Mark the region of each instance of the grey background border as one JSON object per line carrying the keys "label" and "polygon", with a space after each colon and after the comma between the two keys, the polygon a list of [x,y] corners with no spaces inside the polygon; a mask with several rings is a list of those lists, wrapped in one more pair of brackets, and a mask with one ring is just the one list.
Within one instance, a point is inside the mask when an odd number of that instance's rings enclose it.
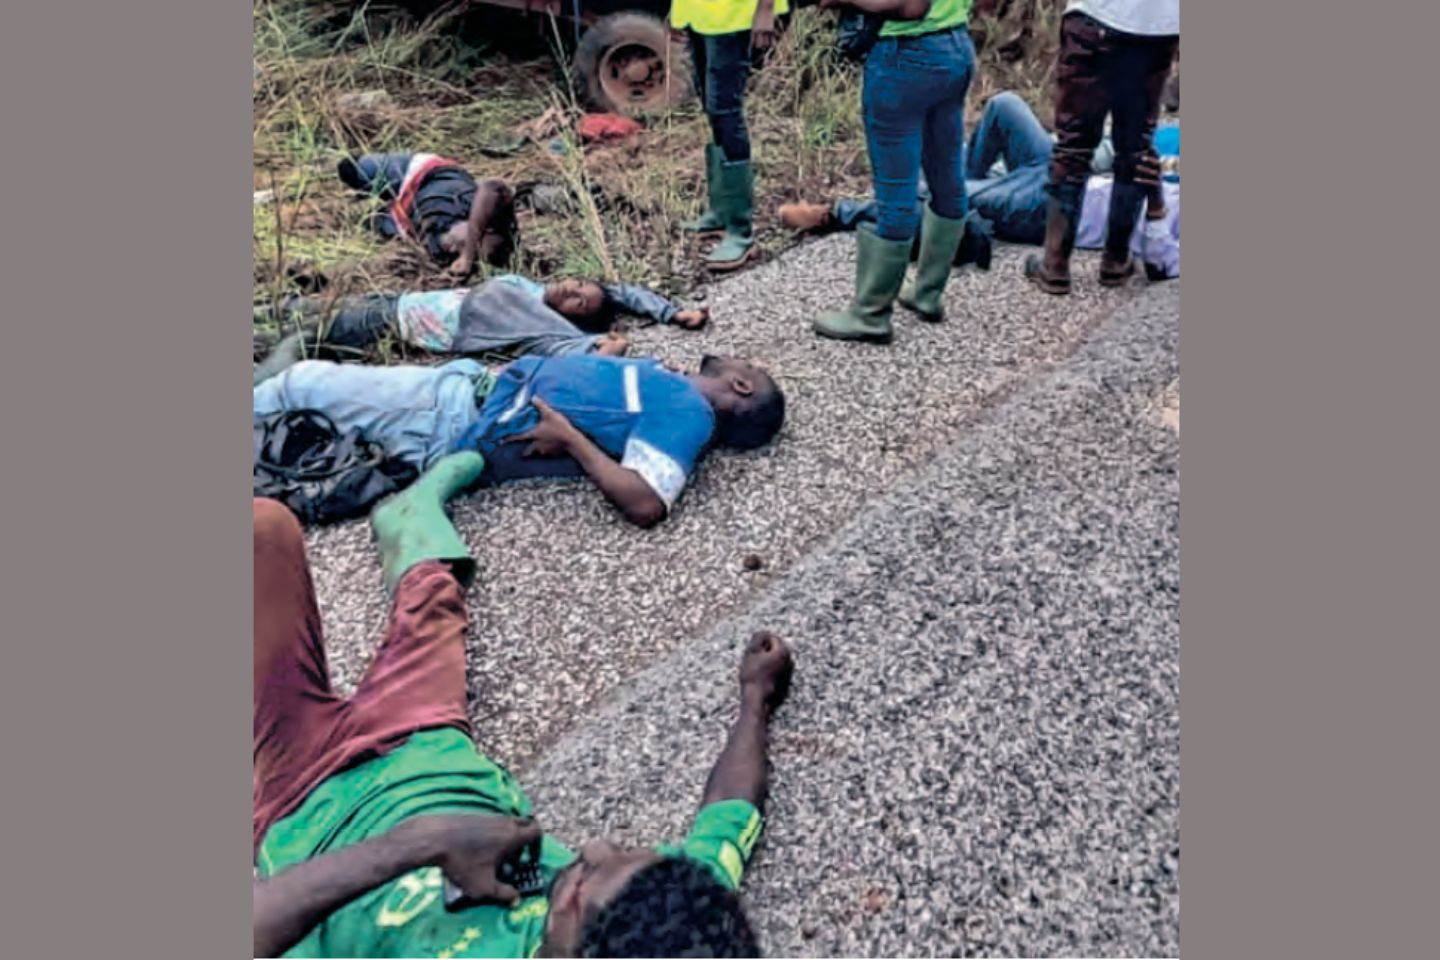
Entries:
{"label": "grey background border", "polygon": [[[1435,852],[1434,638],[1427,607],[1436,586],[1433,368],[1436,307],[1418,294],[1436,272],[1430,179],[1434,32],[1425,4],[1401,23],[1354,4],[1231,4],[1189,3],[1185,17],[1190,259],[1183,340],[1187,464],[1183,513],[1184,939],[1186,956],[1430,955]],[[249,763],[247,499],[243,487],[248,286],[249,14],[238,4],[21,4],[7,10],[0,48],[7,156],[3,272],[8,320],[0,386],[6,445],[3,602],[8,656],[0,696],[5,765],[5,955],[248,956]]]}

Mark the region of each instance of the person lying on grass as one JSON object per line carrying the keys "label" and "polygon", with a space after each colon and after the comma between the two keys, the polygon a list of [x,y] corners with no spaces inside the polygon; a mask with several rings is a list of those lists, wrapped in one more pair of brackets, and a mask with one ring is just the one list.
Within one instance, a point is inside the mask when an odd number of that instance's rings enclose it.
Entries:
{"label": "person lying on grass", "polygon": [[500,179],[478,180],[459,163],[431,153],[375,153],[341,160],[337,171],[341,181],[354,190],[387,202],[386,208],[371,218],[370,227],[384,239],[405,238],[422,246],[433,261],[460,279],[469,275],[481,261],[497,266],[507,262],[514,249],[518,233],[512,189]]}
{"label": "person lying on grass", "polygon": [[632,523],[650,528],[671,512],[702,457],[715,445],[747,451],[765,445],[778,433],[785,416],[785,396],[776,381],[762,368],[738,358],[704,357],[697,372],[680,372],[653,360],[609,357],[588,353],[548,357],[528,356],[492,370],[468,356],[439,366],[396,365],[379,367],[308,359],[253,388],[253,416],[258,420],[285,411],[314,410],[329,416],[343,433],[357,429],[392,455],[425,469],[450,452],[476,449],[486,456],[485,484],[526,478],[587,476]]}
{"label": "person lying on grass", "polygon": [[[1027,104],[1015,93],[1001,92],[988,101],[972,137],[966,144],[964,165],[971,222],[987,221],[995,238],[1009,242],[1037,245],[1043,243],[1049,198],[1046,189],[1054,141]],[[1148,192],[1144,229],[1132,233],[1131,251],[1152,281],[1179,276],[1179,184],[1161,178],[1161,158],[1153,148],[1139,165],[1137,176]],[[1105,242],[1112,182],[1113,151],[1105,140],[1096,153],[1082,203],[1076,241],[1080,249],[1101,249]],[[832,204],[800,203],[782,205],[777,212],[783,225],[802,232],[853,231],[862,223],[876,221],[876,203],[841,199]],[[968,230],[954,261],[958,266],[971,261],[988,270],[990,255],[989,244],[982,231]],[[927,193],[922,181],[922,200]]]}
{"label": "person lying on grass", "polygon": [[708,308],[682,308],[647,287],[570,278],[544,284],[518,275],[503,275],[471,288],[403,293],[383,293],[337,298],[293,295],[274,307],[257,308],[257,321],[298,320],[298,329],[271,345],[253,371],[256,385],[308,356],[337,360],[360,356],[388,337],[412,347],[434,354],[493,353],[555,355],[592,352],[619,357],[627,352],[629,342],[610,330],[619,312],[696,331],[709,319]]}
{"label": "person lying on grass", "polygon": [[749,639],[739,664],[739,715],[705,783],[697,813],[683,842],[649,849],[593,839],[575,851],[543,831],[518,783],[505,769],[476,749],[468,712],[465,637],[468,621],[464,592],[477,566],[443,510],[447,499],[477,482],[484,466],[480,455],[468,451],[444,458],[403,493],[380,505],[370,516],[392,609],[383,642],[351,698],[341,698],[330,686],[321,622],[299,522],[274,500],[254,500],[253,948],[255,957],[755,957],[760,949],[737,892],[762,830],[767,783],[767,727],[788,693],[794,662],[785,641],[762,631]]}

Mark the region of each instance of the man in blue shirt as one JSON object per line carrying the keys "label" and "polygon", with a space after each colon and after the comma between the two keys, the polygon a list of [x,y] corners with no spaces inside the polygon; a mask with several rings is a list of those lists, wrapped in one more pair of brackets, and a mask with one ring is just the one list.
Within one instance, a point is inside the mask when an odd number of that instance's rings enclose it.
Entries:
{"label": "man in blue shirt", "polygon": [[495,371],[465,357],[438,367],[403,366],[375,367],[315,361],[302,362],[254,388],[253,416],[258,419],[287,410],[310,409],[327,414],[341,431],[359,430],[393,455],[425,469],[449,452],[472,449],[483,453],[486,463],[482,485],[523,478],[587,476],[633,523],[648,528],[666,517],[676,503],[700,459],[713,445],[752,450],[770,441],[783,423],[786,398],[766,371],[741,359],[706,356],[695,373],[668,369],[657,361],[574,354],[550,357],[527,356]]}

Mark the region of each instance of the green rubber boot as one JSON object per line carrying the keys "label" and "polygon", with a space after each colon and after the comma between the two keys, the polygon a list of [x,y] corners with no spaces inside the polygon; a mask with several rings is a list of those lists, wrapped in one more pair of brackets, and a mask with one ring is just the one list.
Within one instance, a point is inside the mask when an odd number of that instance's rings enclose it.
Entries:
{"label": "green rubber boot", "polygon": [[449,563],[462,586],[468,586],[475,574],[475,562],[445,512],[445,504],[458,493],[476,485],[484,466],[484,459],[476,451],[466,451],[443,457],[403,491],[389,498],[372,511],[370,521],[380,551],[386,594],[392,594],[403,575],[417,564],[427,560],[441,560]]}
{"label": "green rubber boot", "polygon": [[965,220],[944,218],[936,214],[927,206],[924,213],[921,231],[921,242],[914,280],[903,287],[898,299],[901,306],[918,314],[922,320],[934,323],[944,320],[943,294],[951,274],[952,266],[966,229]]}
{"label": "green rubber boot", "polygon": [[857,230],[857,261],[855,298],[846,310],[823,313],[814,323],[814,329],[820,335],[834,339],[864,341],[885,344],[890,343],[893,337],[891,318],[893,303],[902,285],[909,260],[911,241],[886,240],[879,236],[866,223]]}
{"label": "green rubber boot", "polygon": [[725,224],[717,209],[716,197],[720,177],[719,169],[723,161],[723,152],[719,144],[709,144],[705,150],[706,170],[707,204],[705,210],[699,218],[681,223],[682,231],[700,234],[718,233],[724,230]]}
{"label": "green rubber boot", "polygon": [[716,209],[724,223],[724,234],[720,242],[703,256],[704,265],[712,271],[724,271],[737,269],[745,263],[754,251],[753,222],[753,167],[749,161],[721,162],[719,169],[719,179],[716,192]]}

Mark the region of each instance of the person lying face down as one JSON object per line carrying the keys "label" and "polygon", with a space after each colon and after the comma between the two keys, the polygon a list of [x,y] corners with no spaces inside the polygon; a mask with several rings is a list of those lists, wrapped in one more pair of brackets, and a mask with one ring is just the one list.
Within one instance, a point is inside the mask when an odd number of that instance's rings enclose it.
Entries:
{"label": "person lying face down", "polygon": [[[254,956],[324,957],[754,957],[760,949],[737,892],[764,825],[769,723],[788,695],[793,668],[792,652],[781,638],[762,630],[748,639],[738,667],[738,716],[704,786],[690,829],[682,842],[646,848],[594,840],[574,850],[542,830],[520,785],[503,767],[477,750],[467,704],[465,637],[469,623],[464,591],[475,575],[476,560],[445,514],[445,502],[474,483],[484,467],[479,453],[446,456],[406,490],[373,510],[371,519],[392,611],[382,644],[352,697],[339,697],[330,685],[318,606],[299,522],[276,500],[254,500],[254,878],[252,890]],[[524,854],[528,868],[519,876],[499,871]]]}
{"label": "person lying face down", "polygon": [[587,353],[548,357],[528,356],[493,370],[468,357],[434,367],[407,365],[380,367],[305,360],[254,388],[253,415],[257,420],[280,412],[305,409],[326,413],[341,431],[359,430],[389,452],[423,470],[451,451],[477,450],[486,457],[484,484],[539,477],[587,477],[632,522],[645,528],[662,521],[673,509],[703,456],[714,446],[750,450],[770,442],[784,422],[786,396],[764,369],[740,358],[705,357],[696,371],[679,372],[652,360],[608,357]]}
{"label": "person lying face down", "polygon": [[625,338],[610,331],[618,312],[694,330],[703,326],[710,316],[706,308],[683,309],[649,288],[570,277],[544,284],[518,275],[502,275],[472,288],[402,293],[380,293],[329,299],[322,297],[289,297],[274,308],[258,308],[257,320],[298,319],[298,329],[272,345],[253,371],[256,385],[308,356],[337,360],[358,357],[388,337],[420,350],[436,354],[485,353],[557,355],[590,352],[621,357],[629,348]]}

